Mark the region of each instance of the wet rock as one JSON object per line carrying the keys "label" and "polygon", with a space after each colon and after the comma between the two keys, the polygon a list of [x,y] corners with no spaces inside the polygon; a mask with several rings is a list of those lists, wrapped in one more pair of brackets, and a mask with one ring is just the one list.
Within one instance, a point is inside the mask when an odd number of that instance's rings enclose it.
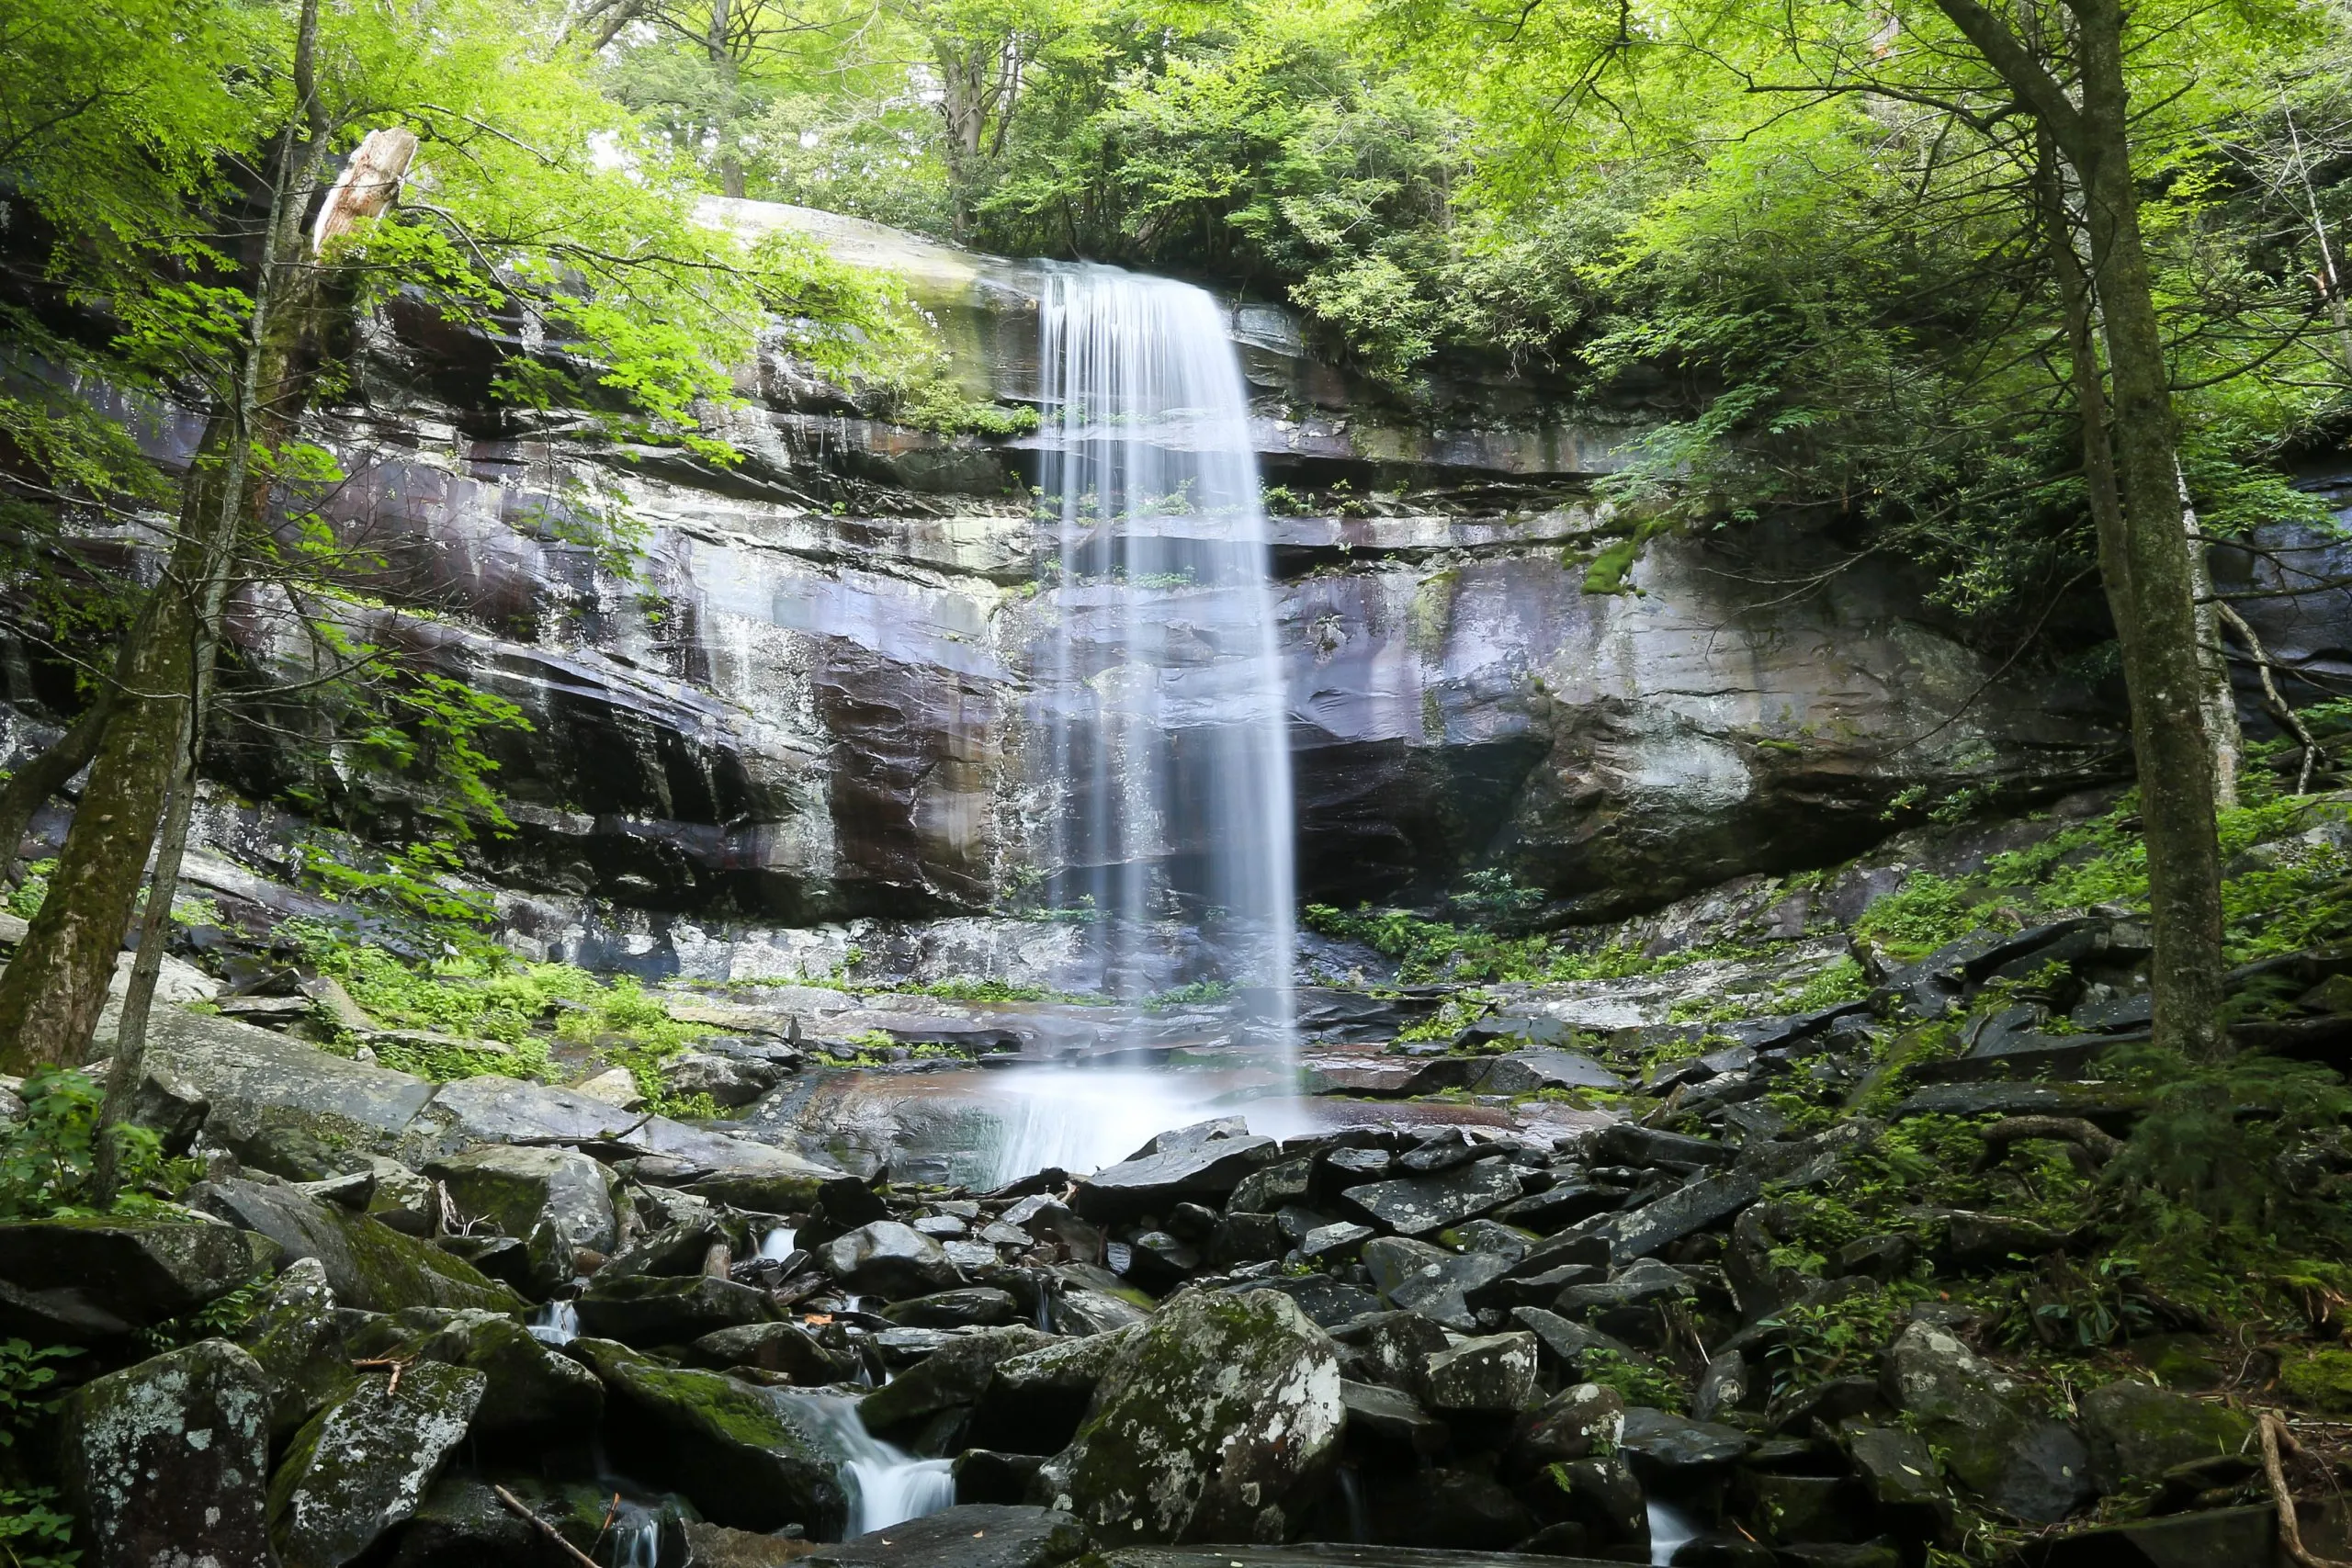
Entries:
{"label": "wet rock", "polygon": [[1091,1529],[1117,1529],[1118,1539],[1142,1541],[1284,1540],[1320,1498],[1344,1424],[1336,1346],[1284,1296],[1258,1291],[1240,1295],[1194,1292],[1165,1306],[1123,1350],[1103,1381],[1093,1412],[1074,1440],[1040,1475]]}
{"label": "wet rock", "polygon": [[1566,1286],[1555,1300],[1555,1310],[1566,1314],[1613,1309],[1645,1307],[1652,1303],[1694,1294],[1695,1288],[1690,1276],[1670,1265],[1646,1258],[1636,1261],[1606,1280]]}
{"label": "wet rock", "polygon": [[1377,1235],[1371,1226],[1343,1221],[1317,1226],[1300,1239],[1297,1249],[1303,1258],[1310,1261],[1344,1260],[1356,1255],[1364,1244]]}
{"label": "wet rock", "polygon": [[65,1401],[59,1426],[58,1471],[79,1523],[78,1540],[89,1568],[181,1568],[194,1560],[189,1548],[200,1544],[222,1568],[244,1568],[268,1562],[267,1499],[272,1379],[251,1356],[222,1340],[208,1340],[95,1380]]}
{"label": "wet rock", "polygon": [[659,1070],[665,1089],[676,1096],[707,1095],[721,1106],[737,1107],[752,1104],[784,1077],[781,1068],[768,1062],[690,1050],[662,1064]]}
{"label": "wet rock", "polygon": [[1399,1155],[1396,1161],[1400,1173],[1406,1176],[1426,1176],[1452,1170],[1469,1164],[1479,1156],[1481,1145],[1472,1141],[1464,1128],[1449,1126],[1427,1132],[1415,1145]]}
{"label": "wet rock", "polygon": [[1324,1168],[1339,1179],[1338,1184],[1343,1186],[1374,1183],[1389,1176],[1395,1165],[1395,1156],[1385,1149],[1341,1146],[1326,1151],[1321,1157]]}
{"label": "wet rock", "polygon": [[1180,1201],[1221,1201],[1280,1149],[1274,1139],[1258,1136],[1216,1138],[1100,1169],[1079,1184],[1073,1205],[1080,1215],[1095,1223],[1132,1218],[1144,1213],[1165,1213]]}
{"label": "wet rock", "polygon": [[1458,1255],[1410,1238],[1386,1236],[1363,1244],[1362,1261],[1381,1298],[1397,1309],[1417,1313],[1444,1325],[1468,1332],[1477,1328],[1477,1317],[1467,1301],[1468,1292],[1502,1277],[1510,1266],[1505,1258],[1486,1255]]}
{"label": "wet rock", "polygon": [[1064,1335],[1089,1336],[1114,1333],[1143,1322],[1150,1315],[1148,1308],[1126,1298],[1093,1288],[1066,1285],[1051,1298],[1049,1314],[1055,1332]]}
{"label": "wet rock", "polygon": [[1226,1205],[1228,1213],[1279,1213],[1283,1208],[1306,1203],[1313,1193],[1315,1164],[1311,1158],[1288,1159],[1253,1170],[1237,1185]]}
{"label": "wet rock", "polygon": [[1496,1414],[1515,1412],[1526,1405],[1533,1390],[1538,1368],[1537,1340],[1532,1333],[1522,1331],[1464,1340],[1428,1359],[1419,1378],[1421,1397],[1434,1411]]}
{"label": "wet rock", "polygon": [[192,1188],[187,1201],[274,1241],[288,1258],[315,1258],[322,1264],[340,1305],[390,1313],[407,1306],[476,1307],[497,1312],[523,1312],[526,1304],[518,1295],[437,1247],[395,1231],[374,1219],[312,1200],[289,1188],[233,1178]]}
{"label": "wet rock", "polygon": [[831,1275],[854,1290],[894,1300],[927,1295],[955,1288],[963,1280],[937,1242],[903,1224],[885,1220],[862,1225],[815,1249],[818,1261]]}
{"label": "wet rock", "polygon": [[1744,1359],[1733,1351],[1711,1358],[1690,1401],[1692,1418],[1704,1422],[1713,1421],[1720,1415],[1743,1405],[1757,1381]]}
{"label": "wet rock", "polygon": [[525,1242],[535,1295],[543,1295],[574,1277],[573,1256],[582,1249],[608,1255],[616,1246],[615,1218],[608,1176],[600,1163],[573,1150],[492,1145],[429,1163],[424,1173],[444,1183],[462,1214],[490,1220],[505,1235]]}
{"label": "wet rock", "polygon": [[976,1408],[970,1431],[973,1441],[992,1447],[1040,1452],[1055,1452],[1068,1445],[1084,1416],[1096,1389],[1138,1327],[1132,1327],[1058,1342],[997,1361]]}
{"label": "wet rock", "polygon": [[1611,1238],[1613,1257],[1620,1261],[1647,1257],[1676,1241],[1722,1222],[1755,1201],[1762,1194],[1763,1173],[1753,1169],[1740,1169],[1711,1175],[1684,1184],[1652,1202],[1603,1222],[1598,1232]]}
{"label": "wet rock", "polygon": [[2056,1522],[2091,1495],[2088,1452],[2078,1436],[2036,1410],[2029,1391],[1984,1360],[1946,1330],[1915,1322],[1897,1339],[1886,1358],[1885,1384],[1888,1396],[1925,1438],[1945,1455],[1952,1476],[2009,1514],[2035,1522]]}
{"label": "wet rock", "polygon": [[797,1321],[752,1324],[718,1330],[695,1339],[688,1348],[688,1359],[693,1364],[720,1371],[740,1365],[786,1374],[796,1383],[813,1387],[849,1380],[856,1376],[857,1363],[854,1355],[823,1342],[813,1329]]}
{"label": "wet rock", "polygon": [[1486,1213],[1521,1195],[1521,1183],[1508,1161],[1490,1156],[1433,1176],[1400,1179],[1346,1189],[1342,1196],[1376,1224],[1403,1235],[1418,1236]]}
{"label": "wet rock", "polygon": [[119,1216],[52,1218],[0,1223],[0,1334],[27,1337],[36,1343],[79,1342],[110,1338],[165,1319],[186,1314],[252,1278],[277,1256],[266,1242],[199,1214],[149,1218]]}
{"label": "wet rock", "polygon": [[1086,1536],[1070,1515],[1031,1506],[961,1503],[938,1513],[904,1522],[820,1551],[808,1559],[809,1568],[1057,1568],[1080,1557],[1087,1548]]}
{"label": "wet rock", "polygon": [[1011,1323],[1017,1314],[1017,1306],[1010,1292],[991,1287],[977,1287],[941,1292],[886,1305],[882,1314],[890,1321],[910,1326],[948,1328],[970,1326],[995,1326]]}
{"label": "wet rock", "polygon": [[700,1214],[667,1224],[642,1236],[606,1260],[594,1277],[602,1281],[640,1275],[683,1276],[699,1274],[711,1247],[728,1241],[728,1230],[714,1216]]}
{"label": "wet rock", "polygon": [[1444,1423],[1432,1417],[1410,1393],[1385,1383],[1367,1383],[1343,1380],[1340,1389],[1349,1427],[1426,1459],[1442,1452],[1451,1441],[1451,1430]]}
{"label": "wet rock", "polygon": [[390,1344],[380,1346],[355,1337],[354,1351],[368,1355],[396,1354],[401,1358],[471,1369],[485,1376],[485,1393],[472,1426],[479,1436],[498,1441],[538,1436],[573,1438],[594,1429],[604,1413],[604,1389],[593,1372],[540,1340],[509,1316],[475,1310],[408,1309],[392,1321]]}
{"label": "wet rock", "polygon": [[273,1478],[269,1493],[270,1535],[284,1568],[336,1568],[359,1557],[388,1529],[404,1521],[422,1502],[445,1461],[464,1438],[487,1385],[483,1374],[469,1369],[423,1362],[403,1369],[397,1391],[388,1376],[368,1376],[314,1417],[297,1436]]}
{"label": "wet rock", "polygon": [[400,1534],[399,1545],[387,1568],[485,1568],[489,1564],[521,1562],[545,1548],[534,1527],[504,1507],[486,1482],[469,1477],[444,1476],[435,1483]]}
{"label": "wet rock", "polygon": [[1748,1435],[1731,1427],[1639,1406],[1626,1410],[1618,1448],[1632,1458],[1638,1472],[1664,1478],[1686,1479],[1699,1472],[1722,1470],[1744,1457],[1754,1445]]}
{"label": "wet rock", "polygon": [[1566,1461],[1548,1468],[1521,1490],[1537,1517],[1547,1524],[1563,1523],[1582,1526],[1591,1549],[1645,1548],[1650,1538],[1645,1493],[1623,1457],[1613,1454]]}
{"label": "wet rock", "polygon": [[277,1276],[262,1305],[237,1333],[237,1343],[260,1365],[269,1384],[272,1439],[288,1438],[350,1380],[343,1351],[345,1333],[323,1267],[316,1258],[300,1258],[291,1263]]}
{"label": "wet rock", "polygon": [[1668,1132],[1621,1122],[1609,1126],[1593,1141],[1592,1153],[1593,1163],[1641,1167],[1671,1166],[1729,1166],[1736,1156],[1737,1150],[1712,1140]]}
{"label": "wet rock", "polygon": [[577,1299],[576,1305],[583,1333],[639,1345],[682,1344],[722,1329],[765,1322],[775,1314],[765,1292],[715,1277],[638,1275],[607,1280],[599,1275]]}
{"label": "wet rock", "polygon": [[1766,1413],[1765,1425],[1770,1432],[1797,1436],[1863,1416],[1883,1417],[1886,1410],[1879,1380],[1859,1375],[1827,1380],[1792,1390],[1771,1403]]}
{"label": "wet rock", "polygon": [[982,1330],[951,1337],[937,1351],[860,1401],[859,1414],[867,1428],[877,1433],[897,1430],[945,1409],[977,1404],[999,1363],[1053,1345],[1053,1337],[1033,1328],[1014,1326]]}
{"label": "wet rock", "polygon": [[1842,1476],[1764,1472],[1742,1476],[1740,1490],[1744,1495],[1744,1511],[1766,1540],[1782,1546],[1854,1545],[1865,1531],[1851,1481]]}
{"label": "wet rock", "polygon": [[817,1539],[838,1538],[848,1518],[848,1506],[832,1455],[787,1392],[760,1388],[715,1372],[663,1367],[609,1341],[583,1337],[566,1349],[593,1369],[605,1386],[615,1458],[634,1476],[683,1494],[710,1521],[742,1529],[769,1532],[797,1523]]}
{"label": "wet rock", "polygon": [[2102,1494],[2154,1484],[2170,1469],[2195,1461],[2243,1451],[2254,1429],[2251,1419],[2227,1405],[2194,1399],[2143,1382],[2127,1381],[2106,1384],[2083,1396],[2080,1404],[2092,1482]]}

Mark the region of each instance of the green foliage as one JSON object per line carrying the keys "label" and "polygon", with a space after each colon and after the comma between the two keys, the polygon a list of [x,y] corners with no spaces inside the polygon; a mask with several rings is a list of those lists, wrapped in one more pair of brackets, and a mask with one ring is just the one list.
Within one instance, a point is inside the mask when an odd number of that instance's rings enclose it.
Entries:
{"label": "green foliage", "polygon": [[1645,1364],[1633,1361],[1608,1348],[1588,1351],[1577,1365],[1582,1380],[1616,1391],[1629,1407],[1647,1407],[1679,1414],[1685,1408],[1688,1396],[1686,1385],[1668,1370],[1656,1363]]}
{"label": "green foliage", "polygon": [[1858,1292],[1822,1303],[1790,1305],[1769,1318],[1781,1329],[1770,1342],[1767,1356],[1775,1396],[1838,1378],[1872,1371],[1878,1353],[1894,1339],[1911,1304],[1925,1293],[1922,1288],[1905,1282],[1883,1289]]}
{"label": "green foliage", "polygon": [[1307,905],[1302,915],[1307,928],[1332,938],[1361,942],[1399,963],[1398,978],[1405,984],[1472,983],[1489,981],[1557,981],[1624,977],[1692,961],[1688,953],[1653,960],[1623,948],[1606,948],[1591,953],[1571,950],[1543,935],[1509,939],[1487,931],[1435,921],[1400,910],[1375,910],[1366,905],[1351,913],[1328,905]]}
{"label": "green foliage", "polygon": [[[82,1554],[68,1549],[74,1520],[57,1506],[62,1498],[54,1487],[0,1487],[0,1550],[16,1568],[70,1568]],[[58,1377],[57,1362],[84,1354],[76,1346],[35,1346],[19,1337],[0,1341],[0,1447],[13,1447],[55,1409],[54,1401],[42,1396]]]}
{"label": "green foliage", "polygon": [[2330,1415],[2352,1415],[2352,1351],[2335,1347],[2304,1351],[2287,1359],[2280,1368],[2279,1383],[2287,1394],[2301,1405]]}
{"label": "green foliage", "polygon": [[6,903],[7,911],[28,920],[37,914],[47,895],[50,877],[54,874],[57,863],[53,857],[30,863],[24,867],[24,880],[8,894]]}
{"label": "green foliage", "polygon": [[[27,1077],[19,1091],[27,1108],[23,1119],[0,1124],[0,1218],[14,1219],[86,1212],[98,1142],[98,1121],[105,1088],[79,1070],[42,1066]],[[119,1186],[115,1210],[135,1209],[152,1201],[149,1192],[169,1197],[184,1190],[196,1175],[191,1163],[167,1159],[153,1131],[132,1123],[121,1123],[108,1134],[116,1142]]]}

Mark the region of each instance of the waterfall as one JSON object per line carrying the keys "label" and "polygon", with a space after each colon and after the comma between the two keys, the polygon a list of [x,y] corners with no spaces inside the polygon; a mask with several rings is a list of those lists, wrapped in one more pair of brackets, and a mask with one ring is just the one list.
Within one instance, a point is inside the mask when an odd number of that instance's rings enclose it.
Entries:
{"label": "waterfall", "polygon": [[[1044,607],[1049,627],[1034,666],[1043,745],[1045,895],[1061,915],[1091,920],[1111,988],[1131,996],[1207,979],[1247,987],[1256,1025],[1279,1044],[1290,1040],[1294,865],[1287,709],[1277,646],[1265,520],[1242,378],[1220,306],[1200,288],[1093,265],[1046,267],[1040,303],[1043,519],[1054,526]],[[1189,953],[1193,931],[1207,951]]]}
{"label": "waterfall", "polygon": [[846,1536],[852,1539],[949,1507],[956,1500],[951,1461],[917,1459],[871,1435],[865,1427],[854,1399],[828,1393],[779,1391],[774,1395],[807,1417],[823,1443],[835,1453],[852,1508]]}

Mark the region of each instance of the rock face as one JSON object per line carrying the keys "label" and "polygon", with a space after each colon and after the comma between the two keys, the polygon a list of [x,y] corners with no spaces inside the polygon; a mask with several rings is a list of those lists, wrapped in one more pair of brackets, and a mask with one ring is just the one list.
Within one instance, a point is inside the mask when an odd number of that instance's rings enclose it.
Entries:
{"label": "rock face", "polygon": [[1336,1347],[1288,1299],[1273,1292],[1255,1292],[1235,1297],[1199,1292],[1170,1304],[1137,1333],[1105,1375],[1092,1413],[1071,1445],[1042,1474],[1057,1494],[1052,1500],[1092,1527],[1117,1526],[1120,1538],[1144,1541],[1283,1540],[1320,1496],[1344,1422]]}
{"label": "rock face", "polygon": [[183,1568],[200,1560],[190,1550],[198,1546],[219,1568],[258,1568],[270,1561],[268,1517],[271,1380],[252,1357],[224,1341],[208,1340],[94,1381],[67,1402],[62,1418],[60,1464],[91,1568]]}
{"label": "rock face", "polygon": [[464,1438],[488,1382],[482,1372],[422,1361],[404,1369],[396,1390],[390,1376],[369,1377],[305,1426],[281,1462],[269,1492],[270,1537],[285,1568],[338,1568],[360,1556],[384,1531],[406,1520],[422,1502],[445,1461]]}
{"label": "rock face", "polygon": [[249,1279],[279,1254],[268,1240],[191,1214],[174,1218],[61,1218],[0,1223],[0,1333],[23,1336],[38,1343],[109,1338],[193,1310]]}

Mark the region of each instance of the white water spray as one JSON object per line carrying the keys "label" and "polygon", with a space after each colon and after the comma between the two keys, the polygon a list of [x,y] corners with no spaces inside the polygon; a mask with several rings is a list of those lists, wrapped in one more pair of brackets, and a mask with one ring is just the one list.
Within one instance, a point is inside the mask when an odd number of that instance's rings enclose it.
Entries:
{"label": "white water spray", "polygon": [[847,1534],[853,1538],[945,1509],[955,1502],[955,1484],[950,1460],[919,1460],[871,1435],[863,1425],[856,1401],[834,1394],[782,1393],[796,1409],[806,1413],[840,1460],[842,1478],[850,1495],[851,1515]]}
{"label": "white water spray", "polygon": [[1250,987],[1256,1024],[1284,1047],[1290,1040],[1295,882],[1286,701],[1277,647],[1264,512],[1239,366],[1217,303],[1198,288],[1102,266],[1048,266],[1040,306],[1045,492],[1055,525],[1050,629],[1035,666],[1051,808],[1045,831],[1049,897],[1064,910],[1091,911],[1111,987],[1131,995],[1201,976],[1200,966],[1171,964],[1175,932],[1197,928],[1216,957],[1206,966],[1224,982]]}

